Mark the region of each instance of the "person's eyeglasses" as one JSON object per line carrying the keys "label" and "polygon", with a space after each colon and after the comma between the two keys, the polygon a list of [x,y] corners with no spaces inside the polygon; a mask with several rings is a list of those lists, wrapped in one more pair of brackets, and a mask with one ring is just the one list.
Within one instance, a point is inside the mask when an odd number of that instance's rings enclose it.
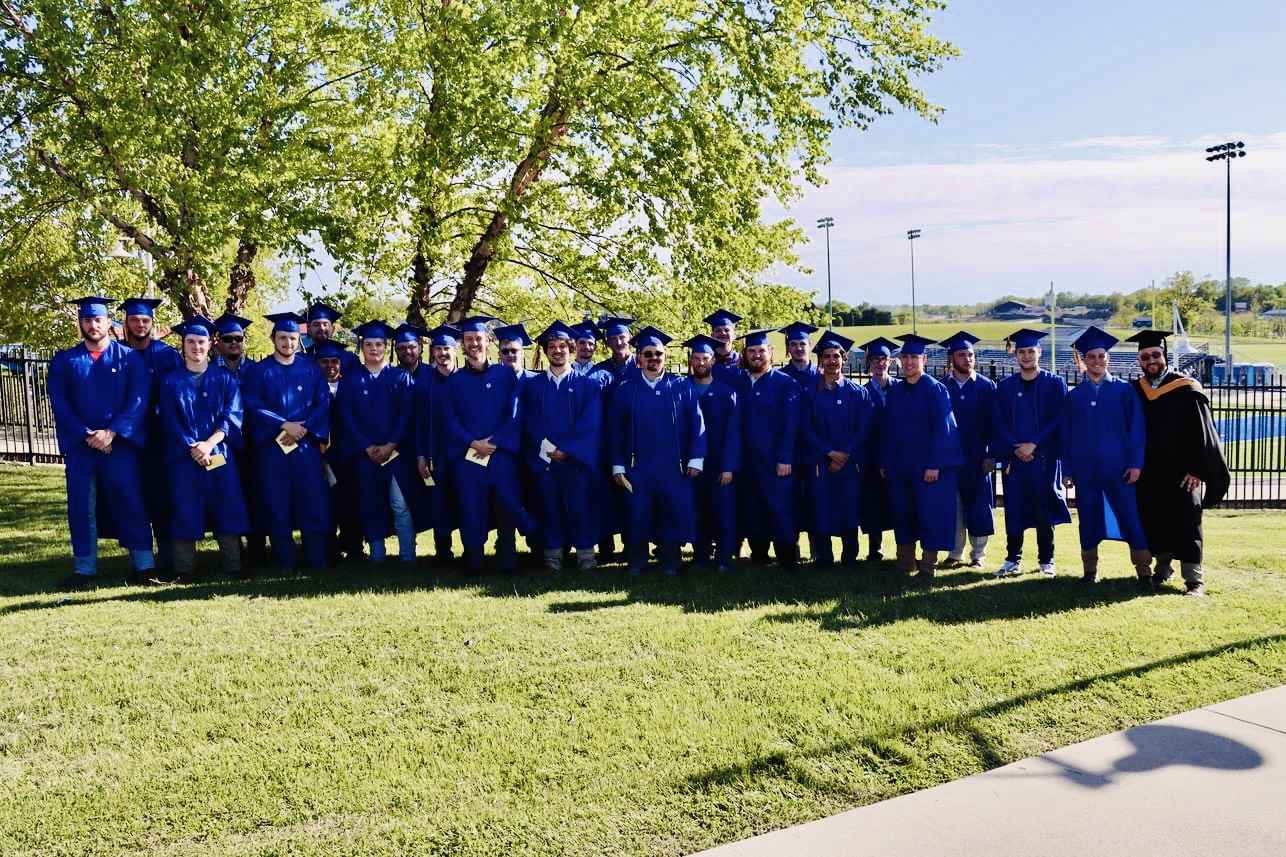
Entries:
{"label": "person's eyeglasses", "polygon": [[244,341],[244,336],[222,336],[219,341],[226,343],[240,343]]}
{"label": "person's eyeglasses", "polygon": [[641,353],[644,359],[656,359],[661,358],[664,356],[663,352],[653,351],[645,351]]}
{"label": "person's eyeglasses", "polygon": [[1162,351],[1153,351],[1149,352],[1139,352],[1139,358],[1142,360],[1155,360],[1160,359],[1164,356]]}
{"label": "person's eyeglasses", "polygon": [[514,348],[501,348],[498,353],[508,355],[520,353],[519,352],[520,349]]}

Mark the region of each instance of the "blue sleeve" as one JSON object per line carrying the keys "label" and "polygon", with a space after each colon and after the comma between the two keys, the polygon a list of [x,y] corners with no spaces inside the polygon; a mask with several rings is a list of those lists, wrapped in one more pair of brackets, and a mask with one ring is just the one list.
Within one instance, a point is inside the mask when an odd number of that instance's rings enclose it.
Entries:
{"label": "blue sleeve", "polygon": [[510,378],[496,393],[504,396],[501,420],[491,435],[491,441],[497,448],[518,454],[522,427],[519,394],[522,386],[518,382],[518,376],[511,370],[505,369]]}
{"label": "blue sleeve", "polygon": [[467,406],[468,391],[463,389],[463,385],[469,383],[466,377],[460,374],[463,370],[456,370],[438,392],[444,393],[445,402],[440,401],[434,404],[445,408],[446,446],[446,454],[449,460],[463,458],[471,443],[479,438],[474,437],[463,421],[458,410]]}
{"label": "blue sleeve", "polygon": [[430,391],[431,384],[437,382],[426,379],[413,386],[413,399],[415,434],[415,456],[428,460],[432,458],[432,395]]}
{"label": "blue sleeve", "polygon": [[980,384],[980,395],[982,399],[977,410],[977,414],[980,422],[979,433],[984,442],[983,459],[993,459],[998,456],[994,442],[995,437],[993,425],[995,410],[996,388],[995,384]]}
{"label": "blue sleeve", "polygon": [[727,398],[727,418],[723,443],[722,464],[722,472],[736,472],[740,471],[741,455],[741,426],[737,393],[731,389]]}
{"label": "blue sleeve", "polygon": [[[394,389],[393,394],[394,405],[393,422],[389,436],[390,440],[400,445],[403,440],[409,436],[413,422],[413,396],[414,384],[409,373],[399,371],[394,377]],[[400,451],[407,454],[413,451],[409,449]]]}
{"label": "blue sleeve", "polygon": [[1074,428],[1074,415],[1076,408],[1076,400],[1069,396],[1063,401],[1057,422],[1058,430],[1057,448],[1058,452],[1058,457],[1061,463],[1063,476],[1073,480],[1077,479],[1076,473],[1071,453]]}
{"label": "blue sleeve", "polygon": [[231,374],[221,369],[220,383],[223,388],[223,395],[222,400],[223,406],[217,426],[225,432],[225,442],[240,449],[243,445],[242,429],[244,414],[243,403],[239,384]]}
{"label": "blue sleeve", "polygon": [[87,436],[91,430],[81,419],[79,414],[72,405],[69,397],[70,375],[68,368],[69,356],[65,353],[58,353],[50,362],[47,380],[47,387],[51,406],[55,419],[55,425],[64,454],[73,446],[84,443]]}
{"label": "blue sleeve", "polygon": [[780,436],[776,462],[780,464],[794,464],[799,423],[801,414],[800,390],[799,385],[787,377],[784,385],[785,389],[780,401],[783,417],[782,432]]}
{"label": "blue sleeve", "polygon": [[313,380],[312,400],[304,424],[307,430],[319,440],[325,442],[329,442],[330,432],[330,412],[331,398],[328,385],[322,372],[314,364],[310,364],[312,368],[311,375]]}
{"label": "blue sleeve", "polygon": [[629,463],[632,435],[629,424],[629,414],[624,402],[631,396],[631,382],[625,382],[617,387],[612,395],[607,413],[606,439],[609,445],[610,460],[609,465],[613,467],[624,467]]}
{"label": "blue sleeve", "polygon": [[991,417],[992,431],[990,446],[995,457],[1000,461],[1008,461],[1012,456],[1013,447],[1018,443],[1012,432],[1009,416],[1012,405],[1006,392],[998,385],[991,402]]}
{"label": "blue sleeve", "polygon": [[959,432],[952,408],[949,394],[944,386],[938,384],[930,389],[933,400],[932,418],[934,425],[934,435],[933,448],[930,461],[934,462],[932,469],[942,469],[959,466],[962,460]]}
{"label": "blue sleeve", "polygon": [[848,442],[842,447],[841,451],[847,454],[854,463],[859,462],[858,453],[866,444],[871,431],[874,414],[869,392],[860,386],[855,388],[857,394],[854,406],[857,426],[857,430],[851,434]]}
{"label": "blue sleeve", "polygon": [[108,427],[121,436],[141,447],[146,443],[146,419],[150,387],[147,375],[146,364],[141,354],[131,349],[129,354],[124,358],[125,394],[121,401],[121,407]]}
{"label": "blue sleeve", "polygon": [[190,397],[181,388],[182,384],[168,383],[168,378],[161,381],[159,397],[161,424],[167,451],[167,459],[177,459],[181,450],[188,449],[196,443],[205,439],[196,437],[191,426],[186,425],[182,417],[181,399]]}
{"label": "blue sleeve", "polygon": [[267,399],[268,389],[268,372],[266,368],[260,368],[260,363],[247,368],[243,379],[242,392],[246,429],[255,445],[267,444],[280,433],[282,424],[288,420],[269,406]]}
{"label": "blue sleeve", "polygon": [[[1033,441],[1039,447],[1045,447],[1051,444],[1060,445],[1060,418],[1068,391],[1066,382],[1060,376],[1053,376],[1052,380],[1044,381],[1041,385],[1043,389],[1038,395],[1042,411],[1043,423]],[[1046,449],[1047,453],[1057,451]]]}
{"label": "blue sleeve", "polygon": [[708,452],[708,443],[704,416],[698,402],[695,390],[689,385],[685,384],[681,386],[676,385],[676,393],[684,397],[687,410],[688,428],[688,436],[691,440],[690,447],[687,457],[683,462],[685,466],[690,459],[705,459]]}
{"label": "blue sleeve", "polygon": [[[520,399],[521,426],[522,430],[520,442],[521,457],[534,469],[544,462],[539,458],[541,441],[549,437],[549,432],[542,410],[533,404],[545,390],[548,383],[547,379],[541,378],[521,386]],[[555,439],[549,438],[555,446],[559,446]],[[571,379],[567,378],[563,383],[570,383]]]}
{"label": "blue sleeve", "polygon": [[[363,454],[373,443],[361,428],[359,416],[357,412],[361,391],[358,387],[359,382],[356,375],[351,377],[342,377],[339,382],[338,394],[335,398],[337,412],[334,417],[336,427],[344,439],[344,459],[350,455]],[[328,389],[326,398],[330,398]]]}
{"label": "blue sleeve", "polygon": [[[568,378],[562,383],[576,383],[574,389],[578,399],[578,407],[572,436],[554,441],[556,446],[571,458],[592,469],[597,467],[602,434],[603,414],[603,407],[601,399],[601,386],[588,377],[585,383],[577,383],[578,378]],[[535,442],[538,447],[540,439],[536,437]]]}

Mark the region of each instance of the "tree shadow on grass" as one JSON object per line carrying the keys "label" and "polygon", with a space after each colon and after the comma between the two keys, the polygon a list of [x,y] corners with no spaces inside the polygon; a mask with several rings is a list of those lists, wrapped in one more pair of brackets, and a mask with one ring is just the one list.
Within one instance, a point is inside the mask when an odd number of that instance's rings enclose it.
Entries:
{"label": "tree shadow on grass", "polygon": [[284,576],[272,571],[251,578],[220,578],[215,554],[204,550],[198,557],[197,583],[181,586],[143,587],[124,584],[129,568],[126,556],[105,557],[100,563],[100,588],[76,593],[57,593],[57,581],[67,573],[65,562],[56,559],[21,565],[0,563],[0,596],[30,596],[0,607],[0,615],[66,605],[111,601],[171,603],[220,597],[304,598],[353,593],[399,593],[444,589],[475,592],[488,597],[539,597],[562,592],[569,597],[549,604],[549,613],[584,613],[644,604],[673,606],[689,613],[709,613],[773,606],[785,608],[766,617],[771,622],[816,622],[824,630],[842,632],[918,618],[945,624],[1045,615],[1134,597],[1132,583],[1111,581],[1089,588],[1070,578],[993,581],[969,569],[939,574],[932,589],[922,589],[906,573],[875,566],[817,569],[806,566],[791,574],[776,567],[737,561],[729,573],[693,568],[673,578],[650,572],[631,577],[615,564],[590,573],[529,571],[516,575],[485,574],[469,577],[455,567],[418,567],[403,571],[396,562],[385,566],[351,562],[313,574]]}
{"label": "tree shadow on grass", "polygon": [[[1250,649],[1286,643],[1285,633],[1246,639],[1198,651],[1189,652],[1028,692],[971,710],[904,725],[815,748],[788,752],[779,750],[730,765],[716,767],[687,777],[680,786],[693,793],[705,793],[752,782],[767,778],[785,779],[818,790],[868,802],[872,794],[829,781],[817,782],[816,769],[831,758],[852,755],[865,758],[872,769],[894,767],[905,763],[896,750],[899,744],[938,731],[963,737],[972,746],[983,771],[1013,762],[1000,751],[984,727],[988,720],[1029,704],[1065,694],[1081,693],[1097,685],[1135,678],[1155,670],[1179,666]],[[1114,766],[1116,774],[1151,770],[1171,763],[1240,770],[1261,765],[1263,757],[1248,747],[1210,733],[1202,733],[1201,741],[1175,739],[1174,728],[1150,723],[1127,731],[1137,750]],[[1104,784],[1091,777],[1081,784],[1095,788]],[[944,776],[939,783],[955,778]]]}

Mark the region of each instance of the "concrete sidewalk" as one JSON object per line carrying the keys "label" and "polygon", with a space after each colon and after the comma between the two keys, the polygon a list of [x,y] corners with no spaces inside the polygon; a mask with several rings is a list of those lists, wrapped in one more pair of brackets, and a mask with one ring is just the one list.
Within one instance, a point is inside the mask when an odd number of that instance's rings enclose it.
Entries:
{"label": "concrete sidewalk", "polygon": [[1283,857],[1286,853],[1286,686],[1184,713],[1123,732],[1111,734],[937,787],[703,852],[703,857],[845,857],[891,855],[898,857],[997,857],[1001,855],[1171,857],[1225,855],[1240,857]]}

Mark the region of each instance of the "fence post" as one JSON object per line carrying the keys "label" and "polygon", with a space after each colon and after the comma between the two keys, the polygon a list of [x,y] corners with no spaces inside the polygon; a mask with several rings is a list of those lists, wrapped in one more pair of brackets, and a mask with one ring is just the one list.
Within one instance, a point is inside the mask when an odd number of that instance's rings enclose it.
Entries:
{"label": "fence post", "polygon": [[35,401],[34,390],[34,361],[25,355],[21,357],[23,369],[23,390],[24,412],[28,449],[27,459],[29,465],[34,465],[36,461]]}

